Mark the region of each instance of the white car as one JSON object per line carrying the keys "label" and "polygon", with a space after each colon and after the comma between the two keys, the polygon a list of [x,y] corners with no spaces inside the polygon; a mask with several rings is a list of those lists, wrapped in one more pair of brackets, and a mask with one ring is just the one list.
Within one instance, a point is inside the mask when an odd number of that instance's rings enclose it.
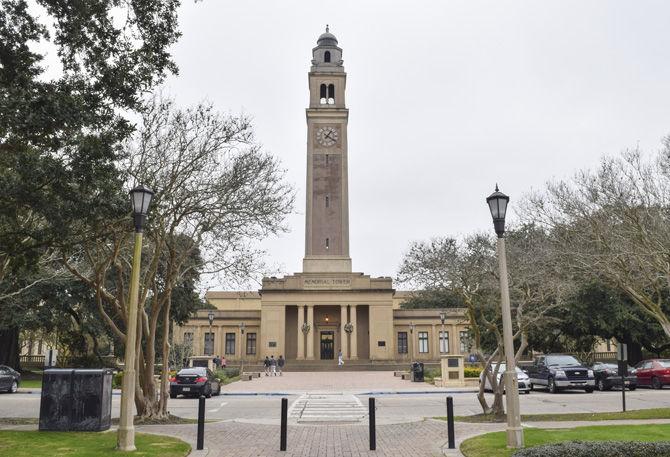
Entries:
{"label": "white car", "polygon": [[[516,371],[518,380],[518,389],[520,393],[530,393],[530,380],[528,375],[522,370],[518,367],[516,367]],[[506,363],[502,362],[498,370],[497,377],[497,382],[501,384],[503,377],[506,367]],[[488,378],[486,378],[485,383],[485,391],[492,391],[492,389]],[[481,384],[484,377],[484,372],[481,372],[479,380]],[[491,366],[492,371],[495,372],[496,366],[497,365],[493,364]]]}

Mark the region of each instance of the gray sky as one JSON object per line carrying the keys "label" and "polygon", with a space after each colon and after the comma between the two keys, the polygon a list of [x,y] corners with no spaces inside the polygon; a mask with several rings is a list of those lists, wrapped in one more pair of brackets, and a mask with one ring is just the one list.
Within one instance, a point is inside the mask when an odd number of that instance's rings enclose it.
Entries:
{"label": "gray sky", "polygon": [[664,1],[403,1],[207,1],[195,3],[185,0],[179,17],[183,36],[174,53],[181,75],[170,79],[165,89],[184,105],[207,99],[224,111],[245,112],[253,116],[258,139],[267,150],[280,157],[297,192],[296,214],[287,220],[292,232],[264,243],[270,254],[268,261],[287,273],[300,271],[304,248],[307,78],[312,48],[327,23],[338,38],[348,76],[350,227],[353,270],[377,276],[394,276],[408,242],[443,235],[462,235],[479,229],[493,230],[485,199],[497,181],[511,199],[511,207],[522,194],[552,178],[569,176],[578,168],[594,166],[601,156],[637,146],[646,151],[658,151],[661,138],[670,133],[670,2]]}

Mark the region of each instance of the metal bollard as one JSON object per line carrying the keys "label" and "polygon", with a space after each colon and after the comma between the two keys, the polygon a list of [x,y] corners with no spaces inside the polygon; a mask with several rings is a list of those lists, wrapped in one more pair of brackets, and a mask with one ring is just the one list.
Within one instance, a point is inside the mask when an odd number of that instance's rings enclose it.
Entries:
{"label": "metal bollard", "polygon": [[376,450],[376,430],[375,401],[375,397],[369,397],[369,423],[370,445],[370,450]]}
{"label": "metal bollard", "polygon": [[280,442],[280,451],[286,451],[287,447],[287,418],[288,402],[287,398],[281,398],[281,419]]}
{"label": "metal bollard", "polygon": [[453,397],[449,396],[447,398],[447,411],[448,433],[448,449],[455,449],[455,442],[454,425],[453,402]]}
{"label": "metal bollard", "polygon": [[204,446],[204,433],[205,411],[205,396],[201,395],[199,398],[198,414],[197,437],[197,450],[202,450]]}

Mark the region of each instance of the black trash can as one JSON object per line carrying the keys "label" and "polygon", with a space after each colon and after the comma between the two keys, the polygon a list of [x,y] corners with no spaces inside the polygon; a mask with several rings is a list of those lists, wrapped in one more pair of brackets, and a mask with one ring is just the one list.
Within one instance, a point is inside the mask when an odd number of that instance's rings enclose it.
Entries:
{"label": "black trash can", "polygon": [[424,364],[421,362],[413,362],[411,367],[412,381],[415,382],[423,382],[424,380]]}
{"label": "black trash can", "polygon": [[42,385],[39,425],[39,431],[101,431],[108,430],[111,424],[112,377],[114,372],[110,369],[49,369],[44,371]]}

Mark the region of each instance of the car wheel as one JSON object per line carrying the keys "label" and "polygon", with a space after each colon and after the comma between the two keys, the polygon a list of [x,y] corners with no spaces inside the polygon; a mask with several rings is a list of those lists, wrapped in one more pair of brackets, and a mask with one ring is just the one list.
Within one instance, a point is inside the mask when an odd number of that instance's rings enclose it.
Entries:
{"label": "car wheel", "polygon": [[651,384],[653,389],[660,389],[662,388],[662,384],[658,378],[653,376]]}
{"label": "car wheel", "polygon": [[607,389],[603,380],[601,379],[600,378],[597,382],[597,386],[598,390],[602,392],[602,391],[606,391]]}
{"label": "car wheel", "polygon": [[207,398],[211,398],[212,396],[212,392],[211,385],[209,385],[205,390],[205,397]]}
{"label": "car wheel", "polygon": [[175,393],[170,393],[170,398],[172,399],[176,399],[178,395]]}
{"label": "car wheel", "polygon": [[18,389],[18,385],[17,381],[13,381],[13,382],[10,388],[9,392],[12,393],[16,393]]}
{"label": "car wheel", "polygon": [[637,386],[635,386],[631,385],[630,387],[629,385],[629,390],[631,391],[635,391]]}
{"label": "car wheel", "polygon": [[531,382],[529,385],[529,392],[534,390],[534,386]]}
{"label": "car wheel", "polygon": [[221,385],[219,382],[218,387],[216,392],[216,396],[219,396],[221,393]]}
{"label": "car wheel", "polygon": [[594,389],[593,387],[586,387],[585,390],[586,393],[593,393]]}
{"label": "car wheel", "polygon": [[555,382],[553,378],[549,378],[548,381],[548,389],[549,393],[556,394],[558,391],[557,386],[556,388]]}

